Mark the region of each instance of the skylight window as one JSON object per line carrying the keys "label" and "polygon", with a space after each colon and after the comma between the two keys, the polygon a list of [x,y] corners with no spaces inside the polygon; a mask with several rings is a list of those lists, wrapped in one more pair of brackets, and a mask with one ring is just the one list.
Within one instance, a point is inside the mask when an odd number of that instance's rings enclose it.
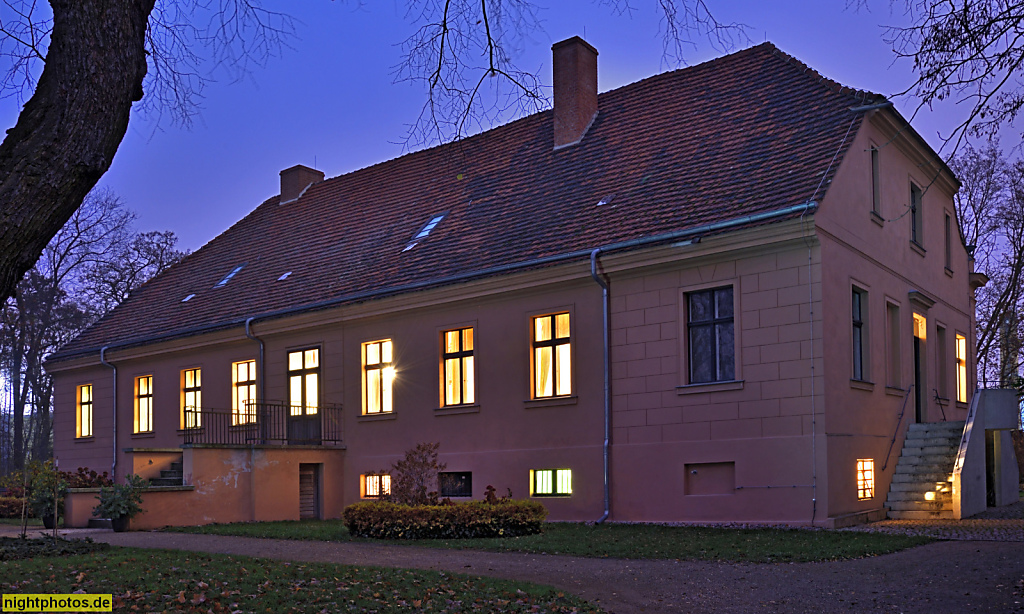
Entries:
{"label": "skylight window", "polygon": [[187,302],[196,296],[194,293],[192,293],[188,295],[181,301],[182,303]]}
{"label": "skylight window", "polygon": [[244,268],[245,264],[242,264],[237,266],[215,285],[214,288],[224,287],[238,272]]}
{"label": "skylight window", "polygon": [[443,220],[447,213],[442,213],[432,217],[412,239],[406,247],[402,250],[403,252],[408,251],[415,247],[419,241],[427,237],[432,230]]}
{"label": "skylight window", "polygon": [[293,272],[289,271],[281,275],[277,280],[278,281],[282,281],[287,279],[292,273]]}

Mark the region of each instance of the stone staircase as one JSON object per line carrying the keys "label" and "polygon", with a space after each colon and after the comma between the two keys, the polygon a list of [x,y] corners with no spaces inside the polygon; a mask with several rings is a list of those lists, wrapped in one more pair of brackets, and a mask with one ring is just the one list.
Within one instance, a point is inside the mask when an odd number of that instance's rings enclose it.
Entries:
{"label": "stone staircase", "polygon": [[885,506],[889,510],[888,519],[930,519],[953,518],[952,491],[952,474],[965,422],[917,423],[909,425],[902,452],[896,466]]}
{"label": "stone staircase", "polygon": [[177,462],[172,462],[169,470],[161,470],[161,477],[150,479],[150,486],[183,486],[183,463],[179,461]]}

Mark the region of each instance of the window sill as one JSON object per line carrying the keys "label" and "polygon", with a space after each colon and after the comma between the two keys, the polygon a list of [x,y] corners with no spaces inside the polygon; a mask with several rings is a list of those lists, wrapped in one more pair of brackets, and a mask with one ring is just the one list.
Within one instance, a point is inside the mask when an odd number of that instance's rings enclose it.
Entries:
{"label": "window sill", "polygon": [[966,402],[956,401],[956,407],[959,409],[968,409],[968,405]]}
{"label": "window sill", "polygon": [[869,391],[873,391],[876,383],[865,380],[851,379],[850,382],[850,387],[861,390]]}
{"label": "window sill", "polygon": [[155,437],[155,432],[153,431],[133,433],[131,435],[132,438],[151,438]]}
{"label": "window sill", "polygon": [[543,495],[531,494],[529,498],[542,499],[567,499],[571,498],[572,494],[561,494]]}
{"label": "window sill", "polygon": [[906,390],[902,389],[902,388],[886,385],[885,389],[885,393],[889,395],[902,397],[906,395]]}
{"label": "window sill", "polygon": [[436,407],[434,415],[438,416],[453,415],[476,413],[480,412],[480,404],[468,404],[466,405],[456,405],[437,408]]}
{"label": "window sill", "polygon": [[190,429],[178,429],[177,432],[178,435],[183,436],[187,434],[203,434],[204,430],[203,426],[198,428]]}
{"label": "window sill", "polygon": [[953,278],[954,276],[954,271],[948,267],[944,267],[944,272],[948,277]]}
{"label": "window sill", "polygon": [[870,214],[871,220],[875,223],[881,227],[883,227],[885,221],[884,217],[877,212],[872,210]]}
{"label": "window sill", "polygon": [[386,413],[364,414],[357,417],[357,422],[370,422],[392,420],[397,419],[397,414],[394,412],[384,412]]}
{"label": "window sill", "polygon": [[578,397],[574,395],[569,396],[547,397],[535,399],[525,400],[524,405],[525,408],[539,408],[557,406],[576,405],[578,401]]}
{"label": "window sill", "polygon": [[724,391],[742,390],[744,385],[744,380],[733,380],[729,381],[700,383],[677,386],[676,389],[677,395],[685,395]]}
{"label": "window sill", "polygon": [[926,256],[926,249],[921,245],[913,240],[909,241],[911,249],[923,257]]}
{"label": "window sill", "polygon": [[91,435],[90,436],[80,437],[76,437],[74,440],[75,443],[87,443],[95,441],[95,437]]}

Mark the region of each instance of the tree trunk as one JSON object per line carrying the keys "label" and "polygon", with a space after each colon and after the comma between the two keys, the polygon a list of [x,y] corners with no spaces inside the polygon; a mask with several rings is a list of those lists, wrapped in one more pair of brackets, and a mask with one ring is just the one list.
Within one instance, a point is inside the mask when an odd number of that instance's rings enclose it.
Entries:
{"label": "tree trunk", "polygon": [[0,145],[0,300],[10,297],[22,276],[35,262],[51,237],[59,230],[108,168],[126,131],[132,102],[142,98],[142,81],[146,71],[145,37],[148,19],[156,0],[49,0],[55,17],[44,69],[33,95],[26,103],[17,122]]}

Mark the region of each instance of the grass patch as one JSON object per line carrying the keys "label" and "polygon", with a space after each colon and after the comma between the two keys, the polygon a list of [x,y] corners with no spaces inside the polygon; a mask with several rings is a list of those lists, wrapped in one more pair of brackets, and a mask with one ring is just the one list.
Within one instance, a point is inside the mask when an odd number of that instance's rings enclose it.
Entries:
{"label": "grass patch", "polygon": [[84,554],[109,549],[109,544],[94,542],[90,539],[84,540],[73,540],[45,538],[34,539],[10,538],[0,538],[0,561],[7,561],[40,557],[67,556],[77,554]]}
{"label": "grass patch", "polygon": [[[6,525],[10,525],[21,526],[22,522],[21,518],[0,518],[0,524]],[[35,526],[42,526],[42,520],[38,518],[28,518],[27,521],[28,526],[32,527]]]}
{"label": "grass patch", "polygon": [[843,560],[890,553],[931,542],[931,538],[888,534],[819,530],[767,528],[741,529],[710,527],[621,524],[590,525],[574,523],[546,523],[542,534],[510,538],[493,538],[450,540],[371,540],[351,537],[340,520],[244,523],[171,528],[167,530],[184,532],[284,539],[367,542],[442,548],[559,554],[586,557],[605,557],[635,559],[668,559],[763,563]]}
{"label": "grass patch", "polygon": [[308,612],[368,611],[373,612],[419,611],[472,612],[602,612],[599,608],[575,597],[539,585],[434,572],[309,563],[293,563],[247,557],[168,551],[115,548],[103,553],[62,557],[0,562],[0,585],[3,593],[112,593],[115,611]]}

